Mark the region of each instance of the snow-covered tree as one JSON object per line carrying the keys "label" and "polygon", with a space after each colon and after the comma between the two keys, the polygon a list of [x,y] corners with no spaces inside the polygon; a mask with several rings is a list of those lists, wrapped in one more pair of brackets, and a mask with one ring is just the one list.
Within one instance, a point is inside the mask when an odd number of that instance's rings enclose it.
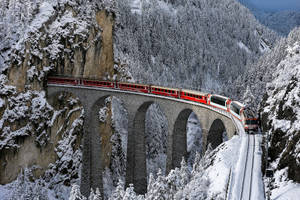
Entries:
{"label": "snow-covered tree", "polygon": [[251,109],[255,108],[256,104],[254,95],[252,94],[251,87],[248,85],[244,94],[243,99],[243,103],[248,107],[253,108]]}
{"label": "snow-covered tree", "polygon": [[168,186],[166,183],[166,179],[163,175],[161,170],[159,170],[157,176],[157,178],[154,182],[153,177],[152,175],[151,175],[149,183],[148,188],[149,189],[146,195],[146,199],[149,200],[150,200],[169,199],[169,195]]}
{"label": "snow-covered tree", "polygon": [[134,189],[133,184],[130,184],[128,188],[126,190],[123,197],[124,200],[126,199],[127,200],[136,200],[137,196],[137,195],[134,191]]}
{"label": "snow-covered tree", "polygon": [[74,184],[73,186],[72,184],[72,188],[70,193],[69,200],[86,200],[86,197],[83,196],[80,191],[80,187],[78,185]]}
{"label": "snow-covered tree", "polygon": [[[123,11],[118,18],[121,26],[116,28],[116,42],[115,57],[120,60],[128,63],[131,72],[135,80],[156,84],[167,85],[178,87],[191,88],[204,88],[213,90],[224,93],[231,92],[230,83],[246,71],[245,64],[252,63],[263,53],[260,50],[260,39],[262,38],[272,44],[276,37],[275,34],[261,26],[255,19],[251,13],[237,2],[233,0],[216,1],[200,0],[190,0],[188,1],[142,1],[142,12],[132,11],[132,1],[122,1],[118,2],[119,9]],[[255,34],[258,28],[262,34]]]}
{"label": "snow-covered tree", "polygon": [[89,200],[102,200],[102,198],[101,194],[99,190],[99,189],[98,187],[94,193],[93,189],[92,188],[88,199]]}
{"label": "snow-covered tree", "polygon": [[110,198],[108,199],[113,200],[123,200],[124,194],[125,194],[124,187],[124,183],[120,178],[117,186],[115,190],[112,194]]}

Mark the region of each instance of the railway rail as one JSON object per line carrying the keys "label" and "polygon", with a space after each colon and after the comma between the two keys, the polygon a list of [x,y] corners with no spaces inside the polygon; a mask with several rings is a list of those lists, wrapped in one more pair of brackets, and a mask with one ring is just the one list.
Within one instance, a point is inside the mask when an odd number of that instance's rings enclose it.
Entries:
{"label": "railway rail", "polygon": [[252,187],[253,171],[254,167],[255,145],[255,135],[248,135],[247,133],[247,143],[246,160],[243,173],[242,187],[241,189],[240,200],[251,200]]}

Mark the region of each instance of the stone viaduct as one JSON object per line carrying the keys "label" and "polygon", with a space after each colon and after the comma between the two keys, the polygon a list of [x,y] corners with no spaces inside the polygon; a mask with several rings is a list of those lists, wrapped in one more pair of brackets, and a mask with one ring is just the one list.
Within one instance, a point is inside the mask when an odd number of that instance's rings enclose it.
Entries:
{"label": "stone viaduct", "polygon": [[79,98],[84,108],[85,112],[83,148],[83,160],[81,176],[81,190],[84,195],[88,195],[91,188],[98,188],[103,189],[101,159],[99,159],[101,152],[101,136],[99,133],[98,110],[105,104],[105,99],[109,96],[114,96],[122,100],[128,113],[128,136],[127,157],[126,184],[133,183],[137,193],[145,193],[147,189],[146,156],[145,151],[145,120],[147,110],[151,104],[155,103],[159,105],[168,120],[167,168],[167,171],[179,166],[182,158],[187,152],[186,126],[190,114],[193,112],[197,115],[201,126],[202,132],[203,153],[205,151],[208,143],[214,148],[223,142],[222,134],[225,130],[229,139],[236,133],[236,127],[230,115],[226,112],[196,103],[178,99],[161,96],[112,89],[65,85],[60,85],[48,84],[47,95],[50,103],[52,102],[51,98],[54,98],[59,92],[68,92]]}

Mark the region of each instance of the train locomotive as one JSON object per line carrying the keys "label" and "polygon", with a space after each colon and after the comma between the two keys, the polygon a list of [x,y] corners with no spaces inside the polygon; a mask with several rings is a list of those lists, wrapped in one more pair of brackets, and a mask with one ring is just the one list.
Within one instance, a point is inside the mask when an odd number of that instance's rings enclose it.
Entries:
{"label": "train locomotive", "polygon": [[243,123],[246,132],[257,131],[258,127],[257,119],[249,110],[245,110],[245,106],[239,102],[233,101],[229,98],[224,96],[183,89],[178,89],[158,86],[142,84],[130,83],[114,81],[93,80],[80,78],[51,77],[48,77],[48,83],[53,84],[63,84],[76,86],[77,85],[91,87],[97,87],[115,89],[136,92],[141,93],[145,93],[175,98],[196,102],[220,109],[226,112],[228,112],[234,117]]}

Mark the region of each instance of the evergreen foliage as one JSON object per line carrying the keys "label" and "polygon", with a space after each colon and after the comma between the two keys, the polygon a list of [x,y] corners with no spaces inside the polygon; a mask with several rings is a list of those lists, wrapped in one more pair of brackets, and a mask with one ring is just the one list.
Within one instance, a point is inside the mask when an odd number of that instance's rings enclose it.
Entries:
{"label": "evergreen foliage", "polygon": [[[116,60],[120,60],[128,64],[131,72],[135,80],[148,83],[165,85],[175,87],[192,88],[200,90],[202,88],[215,91],[215,92],[228,94],[231,90],[230,85],[238,77],[245,72],[247,63],[254,63],[262,53],[259,48],[261,36],[272,44],[276,37],[274,33],[260,25],[249,11],[238,3],[233,0],[226,0],[222,1],[210,0],[170,1],[165,2],[153,0],[145,1],[141,1],[141,10],[138,12],[132,12],[131,1],[126,0],[118,2],[118,9],[120,12],[116,29],[115,40],[115,54]],[[258,29],[261,35],[255,33]],[[244,44],[243,48],[238,44]]]}

